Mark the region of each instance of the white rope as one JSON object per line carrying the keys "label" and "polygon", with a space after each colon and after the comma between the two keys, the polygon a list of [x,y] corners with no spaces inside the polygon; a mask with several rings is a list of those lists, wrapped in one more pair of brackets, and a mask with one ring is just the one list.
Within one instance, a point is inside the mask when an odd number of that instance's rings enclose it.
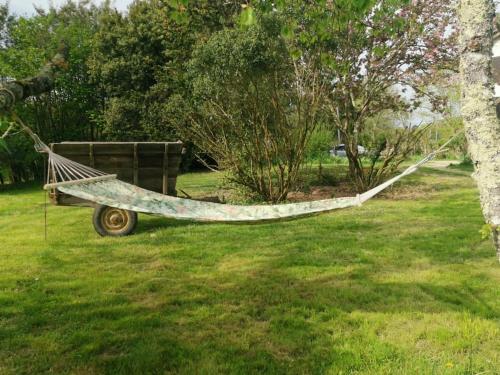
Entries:
{"label": "white rope", "polygon": [[[89,177],[81,174],[76,171],[72,171],[68,166],[63,163],[58,164],[62,169],[67,171],[68,173],[72,175],[74,179],[76,179],[84,178]],[[71,177],[70,179],[72,179]]]}
{"label": "white rope", "polygon": [[52,153],[51,158],[58,164],[65,169],[70,173],[77,179],[81,178],[85,178],[89,177],[88,174],[82,173],[84,172],[79,173],[79,169],[75,168],[72,167],[72,164],[67,162],[63,159],[55,154]]}
{"label": "white rope", "polygon": [[0,138],[0,139],[4,139],[8,136],[10,132],[14,127],[14,123],[10,123],[7,129],[4,133]]}
{"label": "white rope", "polygon": [[57,172],[52,179],[54,184],[57,184],[58,182],[71,181],[76,181],[83,180],[96,177],[104,176],[108,176],[109,174],[89,167],[66,158],[59,155],[51,151],[48,152],[50,162],[55,168]]}
{"label": "white rope", "polygon": [[82,164],[77,163],[69,159],[60,156],[56,154],[53,154],[62,162],[68,164],[68,165],[73,167],[73,169],[81,171],[82,173],[86,173],[91,176],[98,175],[106,175],[107,173],[91,168]]}
{"label": "white rope", "polygon": [[57,178],[58,174],[62,181],[66,181],[65,177],[58,163],[52,163],[53,166],[57,172],[54,176],[53,176],[56,181],[58,180]]}
{"label": "white rope", "polygon": [[376,195],[402,178],[413,173],[418,170],[419,167],[431,160],[435,158],[436,155],[444,151],[447,146],[456,138],[464,132],[462,131],[457,133],[435,151],[432,152],[421,160],[415,164],[409,167],[400,174],[368,191],[360,195],[360,200],[362,203],[370,199]]}

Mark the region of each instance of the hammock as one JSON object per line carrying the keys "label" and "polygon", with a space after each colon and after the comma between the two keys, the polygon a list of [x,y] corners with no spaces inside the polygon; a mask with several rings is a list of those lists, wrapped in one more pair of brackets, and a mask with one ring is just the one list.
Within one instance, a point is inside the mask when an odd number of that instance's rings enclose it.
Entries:
{"label": "hammock", "polygon": [[78,163],[54,153],[16,116],[15,118],[22,128],[28,132],[35,142],[35,149],[39,152],[48,154],[48,167],[47,181],[55,181],[44,185],[45,189],[57,188],[61,192],[102,205],[139,212],[160,215],[171,218],[202,221],[239,222],[250,222],[291,218],[355,206],[359,206],[402,178],[415,172],[418,168],[432,159],[448,145],[458,134],[453,137],[437,150],[431,153],[420,161],[406,169],[400,174],[364,193],[355,196],[289,204],[269,205],[251,205],[247,206],[223,204],[193,200],[169,196],[143,189],[134,185],[118,180],[115,175],[105,173]]}

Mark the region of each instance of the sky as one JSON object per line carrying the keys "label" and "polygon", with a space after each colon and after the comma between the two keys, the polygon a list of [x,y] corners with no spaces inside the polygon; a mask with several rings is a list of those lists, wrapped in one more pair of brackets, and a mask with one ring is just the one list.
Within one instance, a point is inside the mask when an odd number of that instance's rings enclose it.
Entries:
{"label": "sky", "polygon": [[[34,5],[42,8],[47,9],[51,3],[56,7],[66,2],[66,0],[7,0],[9,3],[9,7],[12,13],[19,15],[28,16],[34,13]],[[112,0],[112,4],[119,10],[126,10],[127,6],[133,1],[131,0]],[[102,0],[93,0],[94,4],[98,4],[102,2]],[[3,4],[4,1],[0,0]]]}
{"label": "sky", "polygon": [[[9,0],[11,11],[17,14],[22,15],[29,15],[34,13],[34,9],[33,4],[43,8],[47,9],[50,3],[54,4],[56,6],[62,4],[67,0]],[[125,10],[132,0],[113,0],[114,5],[120,10]],[[498,12],[500,12],[500,0],[495,0],[496,7]],[[103,0],[92,0],[98,4]]]}

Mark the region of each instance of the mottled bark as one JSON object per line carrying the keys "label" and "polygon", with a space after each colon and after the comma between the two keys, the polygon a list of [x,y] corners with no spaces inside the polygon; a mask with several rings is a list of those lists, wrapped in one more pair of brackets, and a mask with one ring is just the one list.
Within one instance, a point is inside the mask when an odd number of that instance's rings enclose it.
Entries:
{"label": "mottled bark", "polygon": [[500,251],[498,237],[498,233],[500,222],[500,125],[496,115],[494,96],[494,84],[491,71],[491,62],[495,8],[492,0],[461,0],[460,11],[461,35],[460,39],[461,55],[461,64],[462,98],[461,103],[467,138],[469,145],[469,152],[475,167],[474,177],[478,185],[483,213],[487,222],[492,226],[495,246],[500,260]]}
{"label": "mottled bark", "polygon": [[10,110],[17,103],[31,96],[37,95],[48,92],[53,88],[54,84],[55,74],[58,69],[65,67],[67,55],[67,47],[62,44],[58,52],[50,62],[41,70],[37,76],[23,80],[20,80],[7,82],[0,86],[0,112],[5,112]]}

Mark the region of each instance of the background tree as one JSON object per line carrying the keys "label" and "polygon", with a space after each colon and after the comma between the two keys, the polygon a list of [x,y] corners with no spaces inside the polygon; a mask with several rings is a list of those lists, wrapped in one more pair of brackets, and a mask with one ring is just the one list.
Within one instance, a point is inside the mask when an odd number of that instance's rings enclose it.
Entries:
{"label": "background tree", "polygon": [[364,168],[364,176],[367,186],[373,187],[378,185],[396,172],[400,164],[416,153],[416,149],[432,124],[413,124],[410,116],[406,115],[396,115],[392,112],[383,112],[366,119],[363,131],[359,136],[359,140],[364,146],[367,151],[363,156]]}
{"label": "background tree", "polygon": [[[385,1],[381,2],[370,2],[367,8],[343,7],[339,10],[349,15],[339,26],[346,37],[336,39],[335,47],[325,50],[328,62],[325,67],[332,84],[327,105],[331,115],[332,122],[340,131],[349,161],[350,174],[359,192],[364,191],[376,185],[394,171],[410,150],[405,144],[412,145],[414,132],[401,132],[393,144],[400,147],[385,148],[392,143],[387,139],[382,139],[375,149],[376,154],[385,150],[388,156],[378,169],[373,158],[366,169],[357,147],[363,135],[366,120],[382,111],[407,112],[421,108],[424,98],[432,103],[434,110],[444,110],[443,102],[447,98],[429,88],[435,83],[435,74],[443,69],[452,68],[456,52],[452,37],[445,37],[445,27],[451,23],[452,10],[449,3],[440,1],[414,1],[406,4],[399,1]],[[405,90],[411,91],[409,95],[405,95]]]}
{"label": "background tree", "polygon": [[280,35],[281,24],[274,15],[259,17],[256,23],[243,30],[229,29],[215,34],[206,42],[198,46],[189,65],[189,75],[192,86],[194,113],[190,116],[191,126],[178,129],[217,161],[219,166],[229,171],[232,181],[247,188],[261,199],[274,202],[284,200],[297,177],[309,138],[316,125],[316,118],[320,107],[322,90],[319,73],[303,62],[293,61],[284,40]]}
{"label": "background tree", "polygon": [[195,43],[200,40],[206,40],[210,34],[227,26],[231,26],[235,15],[240,10],[240,4],[234,1],[216,0],[203,0],[194,2],[150,0],[133,2],[126,15],[110,9],[102,16],[99,31],[95,37],[95,48],[91,66],[91,75],[107,97],[102,117],[106,140],[171,140],[176,138],[175,127],[176,119],[172,117],[170,100],[173,95],[187,96],[184,66],[190,58]]}
{"label": "background tree", "polygon": [[85,1],[78,3],[69,1],[58,9],[50,8],[48,12],[39,11],[35,16],[28,18],[18,17],[12,24],[9,31],[11,48],[4,49],[0,55],[0,65],[3,75],[18,79],[34,76],[38,71],[54,54],[63,39],[68,46],[69,52],[67,70],[57,78],[56,85],[57,89],[48,94],[36,97],[18,107],[18,111],[31,123],[33,127],[49,141],[85,139],[94,139],[98,137],[98,129],[93,127],[92,115],[102,106],[102,100],[89,78],[87,60],[91,53],[93,36],[98,26],[98,19],[101,9]]}
{"label": "background tree", "polygon": [[[46,12],[39,10],[33,17],[27,18],[22,17],[10,18],[3,35],[3,46],[0,50],[0,71],[4,79],[21,79],[34,76],[55,53],[63,39],[69,48],[67,69],[56,78],[56,90],[37,96],[17,105],[16,110],[33,128],[47,142],[53,142],[73,140],[94,140],[98,138],[100,130],[95,118],[102,105],[103,98],[89,78],[87,60],[91,53],[93,36],[98,26],[98,18],[102,9],[84,1],[79,3],[69,1],[57,9],[51,8]],[[35,176],[41,177],[43,169],[39,157],[34,153],[31,142],[21,134],[13,134],[6,139],[8,150],[4,148],[0,151],[3,164],[9,171],[11,181],[17,181],[31,179]]]}
{"label": "background tree", "polygon": [[[325,107],[329,115],[332,128],[340,130],[342,141],[346,146],[351,178],[359,191],[365,191],[380,182],[371,178],[375,170],[365,164],[358,152],[368,118],[387,111],[396,113],[417,110],[427,100],[435,110],[444,110],[445,97],[431,88],[440,72],[456,68],[457,50],[455,43],[453,2],[437,0],[422,1],[372,0],[342,1],[306,2],[294,1],[277,3],[278,8],[290,21],[282,31],[295,44],[297,59],[311,59],[311,51],[318,51],[321,55],[320,63],[322,74],[329,86],[329,94],[325,101]],[[394,169],[395,157],[386,171],[375,171],[386,175]],[[254,2],[259,7],[268,7],[267,2]],[[373,165],[369,165],[379,169],[379,164]]]}
{"label": "background tree", "polygon": [[469,147],[469,152],[475,168],[474,177],[478,184],[483,212],[487,223],[491,225],[494,242],[500,259],[499,227],[500,223],[500,128],[495,109],[493,83],[490,66],[495,8],[493,1],[489,0],[462,0],[460,7],[461,37],[460,35],[461,57],[460,73],[462,82],[462,111]]}

